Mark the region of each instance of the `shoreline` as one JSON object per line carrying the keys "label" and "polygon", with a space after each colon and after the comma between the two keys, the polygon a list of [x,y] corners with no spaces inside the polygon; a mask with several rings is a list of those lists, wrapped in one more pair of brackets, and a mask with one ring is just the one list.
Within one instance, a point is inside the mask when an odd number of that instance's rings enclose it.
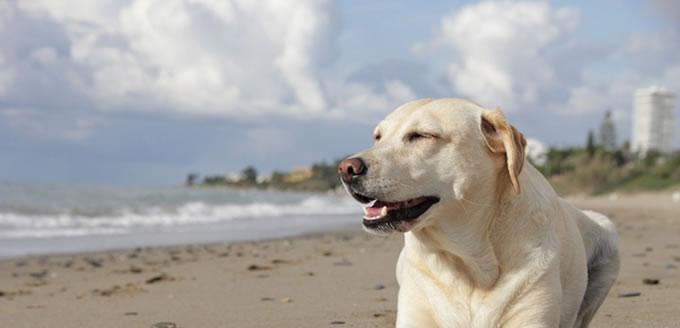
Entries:
{"label": "shoreline", "polygon": [[[324,230],[294,233],[290,235],[249,239],[235,240],[210,241],[204,242],[177,243],[123,246],[103,249],[72,251],[28,254],[12,256],[0,257],[0,263],[21,260],[27,260],[45,257],[77,257],[103,253],[114,253],[129,252],[139,250],[154,250],[158,251],[171,248],[192,247],[208,247],[224,245],[232,245],[265,242],[274,242],[299,239],[307,239],[321,237],[326,235],[341,234],[356,234],[363,232],[359,223],[356,228],[350,226],[329,228],[328,230]],[[73,237],[57,237],[42,239],[46,242],[50,242],[56,239],[68,239]],[[93,235],[88,237],[96,238],[101,236]]]}
{"label": "shoreline", "polygon": [[[25,327],[73,327],[86,326],[109,327],[150,327],[161,322],[172,322],[178,327],[266,327],[270,326],[295,327],[343,326],[348,327],[394,327],[397,287],[394,271],[403,240],[401,235],[382,237],[351,229],[342,231],[311,233],[292,238],[276,238],[267,240],[151,247],[56,255],[41,255],[0,260],[0,326]],[[615,199],[604,197],[572,200],[578,207],[592,209],[605,213],[614,221],[620,234],[622,265],[619,277],[591,327],[678,327],[680,314],[675,310],[680,291],[680,204],[658,195],[640,195]]]}
{"label": "shoreline", "polygon": [[[61,245],[57,247],[66,250],[52,250],[48,252],[37,252],[24,254],[8,255],[0,254],[0,262],[4,261],[31,257],[81,255],[103,252],[128,251],[139,248],[154,248],[158,249],[174,247],[191,246],[206,246],[220,244],[229,244],[274,241],[288,239],[305,238],[309,236],[321,235],[330,233],[357,232],[362,231],[360,222],[358,218],[356,224],[349,223],[344,220],[340,220],[327,227],[311,227],[307,229],[293,229],[289,231],[279,231],[275,233],[260,235],[255,234],[236,237],[232,234],[226,237],[220,235],[220,230],[196,237],[199,233],[170,231],[156,232],[152,231],[143,233],[131,233],[67,237],[61,236],[57,237],[30,239],[18,241],[13,241],[14,244],[19,243],[45,245],[53,244]],[[156,235],[155,240],[147,241],[143,244],[134,244],[135,241],[129,242],[125,240],[137,240],[146,235],[151,236]],[[78,249],[74,249],[73,238],[81,239],[81,243],[89,245]],[[111,247],[91,246],[97,241],[112,245]],[[210,229],[212,226],[206,225],[203,229]],[[0,241],[1,248],[5,241]],[[185,235],[185,237],[175,237],[178,235]],[[39,249],[45,249],[42,245]],[[199,239],[199,241],[190,241]],[[162,238],[157,237],[159,234]]]}

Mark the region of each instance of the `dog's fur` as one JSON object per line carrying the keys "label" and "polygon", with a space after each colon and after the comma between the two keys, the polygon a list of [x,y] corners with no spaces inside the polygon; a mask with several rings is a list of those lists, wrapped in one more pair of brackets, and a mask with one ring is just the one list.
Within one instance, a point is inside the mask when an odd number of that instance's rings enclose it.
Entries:
{"label": "dog's fur", "polygon": [[374,147],[353,156],[361,158],[366,166],[365,174],[345,186],[350,190],[386,202],[395,202],[425,196],[437,196],[441,200],[414,221],[402,222],[376,232],[405,232],[405,243],[398,260],[396,272],[399,285],[397,327],[587,327],[615,280],[619,270],[618,239],[614,225],[602,214],[577,209],[558,196],[543,176],[529,163],[524,161],[526,142],[522,134],[508,123],[500,110],[489,110],[462,99],[422,99],[403,104],[376,127]]}

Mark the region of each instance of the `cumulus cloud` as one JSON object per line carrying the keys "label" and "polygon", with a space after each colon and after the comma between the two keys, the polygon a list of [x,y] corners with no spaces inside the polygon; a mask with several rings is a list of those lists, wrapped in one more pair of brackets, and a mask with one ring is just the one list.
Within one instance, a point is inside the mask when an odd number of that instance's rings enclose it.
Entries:
{"label": "cumulus cloud", "polygon": [[[0,50],[0,107],[31,109],[34,117],[55,115],[52,111],[86,110],[99,109],[98,113],[122,111],[150,111],[167,114],[207,115],[234,118],[274,115],[298,118],[354,119],[372,123],[401,103],[422,96],[464,96],[489,107],[498,106],[507,111],[540,110],[581,115],[587,112],[630,107],[630,92],[639,85],[678,83],[680,70],[662,68],[649,62],[674,62],[677,55],[666,46],[677,33],[658,34],[656,39],[640,34],[619,50],[594,48],[577,42],[573,32],[579,23],[577,10],[552,5],[546,1],[484,1],[463,6],[442,17],[435,35],[414,47],[417,55],[394,59],[387,55],[378,63],[340,63],[338,12],[331,1],[170,0],[90,1],[75,7],[63,2],[44,0],[19,1],[0,4]],[[613,70],[597,68],[598,62],[613,59],[635,67],[613,79],[608,74]],[[651,52],[657,60],[644,60]]]}
{"label": "cumulus cloud", "polygon": [[448,47],[454,52],[447,55],[454,59],[447,64],[447,75],[450,82],[458,93],[490,106],[499,105],[508,110],[519,110],[524,106],[534,104],[540,99],[541,93],[556,85],[555,69],[545,51],[573,29],[578,22],[578,16],[575,11],[567,8],[551,8],[547,2],[533,1],[485,1],[478,4],[467,6],[442,19],[440,34],[434,43]]}
{"label": "cumulus cloud", "polygon": [[[408,82],[392,78],[378,81],[352,80],[349,72],[331,73],[337,56],[338,15],[331,1],[306,0],[293,2],[236,0],[178,0],[90,1],[74,7],[66,3],[47,0],[29,0],[3,5],[0,21],[9,27],[0,31],[0,37],[14,41],[0,45],[0,94],[5,102],[15,107],[52,110],[52,107],[97,109],[101,112],[130,111],[146,111],[239,118],[266,115],[306,118],[314,117],[343,118],[383,113],[402,102],[417,97]],[[29,40],[18,39],[20,34],[29,35]]]}
{"label": "cumulus cloud", "polygon": [[[74,7],[62,1],[18,1],[16,6],[3,10],[5,21],[20,26],[19,15],[34,22],[49,22],[62,28],[66,45],[61,53],[48,45],[37,42],[22,50],[29,56],[15,56],[13,66],[20,67],[30,60],[48,66],[62,59],[61,67],[73,67],[67,74],[72,79],[71,86],[101,110],[127,109],[140,110],[158,109],[195,114],[241,115],[255,115],[274,112],[293,113],[320,112],[329,106],[319,73],[320,67],[331,61],[335,33],[330,4],[326,1],[306,1],[286,2],[272,1],[166,0],[106,1],[86,2]],[[0,91],[7,89],[8,74],[3,69],[0,73]],[[13,51],[5,47],[0,53]]]}
{"label": "cumulus cloud", "polygon": [[547,160],[547,156],[549,149],[544,143],[537,139],[533,138],[527,138],[526,153],[526,157],[530,159],[534,164],[539,165],[544,165]]}
{"label": "cumulus cloud", "polygon": [[412,88],[399,79],[384,81],[377,85],[373,83],[353,81],[348,82],[343,80],[339,81],[331,87],[330,91],[334,96],[335,102],[335,106],[329,113],[331,117],[354,120],[363,121],[369,120],[376,121],[399,104],[415,99],[416,95]]}

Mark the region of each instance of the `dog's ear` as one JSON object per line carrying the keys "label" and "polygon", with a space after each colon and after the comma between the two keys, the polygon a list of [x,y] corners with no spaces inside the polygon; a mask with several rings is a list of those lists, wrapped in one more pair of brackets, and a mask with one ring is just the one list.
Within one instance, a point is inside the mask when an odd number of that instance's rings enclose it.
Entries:
{"label": "dog's ear", "polygon": [[526,140],[522,134],[515,128],[508,123],[503,114],[498,108],[494,110],[485,110],[481,116],[481,128],[482,134],[487,145],[491,152],[505,155],[507,170],[515,193],[520,194],[519,176],[523,166],[525,156]]}

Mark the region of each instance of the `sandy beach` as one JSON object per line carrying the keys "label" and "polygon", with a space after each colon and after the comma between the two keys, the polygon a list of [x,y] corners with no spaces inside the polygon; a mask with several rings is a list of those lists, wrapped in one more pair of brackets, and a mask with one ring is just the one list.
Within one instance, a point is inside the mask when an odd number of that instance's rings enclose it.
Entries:
{"label": "sandy beach", "polygon": [[[394,267],[402,242],[402,236],[378,237],[360,231],[357,217],[357,229],[288,239],[252,242],[148,248],[65,255],[35,256],[0,261],[0,327],[353,327],[392,327],[395,319],[397,286],[394,276]],[[577,197],[573,199],[578,206],[605,212],[616,223],[621,237],[622,268],[619,278],[591,327],[680,327],[680,203],[674,203],[668,193],[594,198]]]}

